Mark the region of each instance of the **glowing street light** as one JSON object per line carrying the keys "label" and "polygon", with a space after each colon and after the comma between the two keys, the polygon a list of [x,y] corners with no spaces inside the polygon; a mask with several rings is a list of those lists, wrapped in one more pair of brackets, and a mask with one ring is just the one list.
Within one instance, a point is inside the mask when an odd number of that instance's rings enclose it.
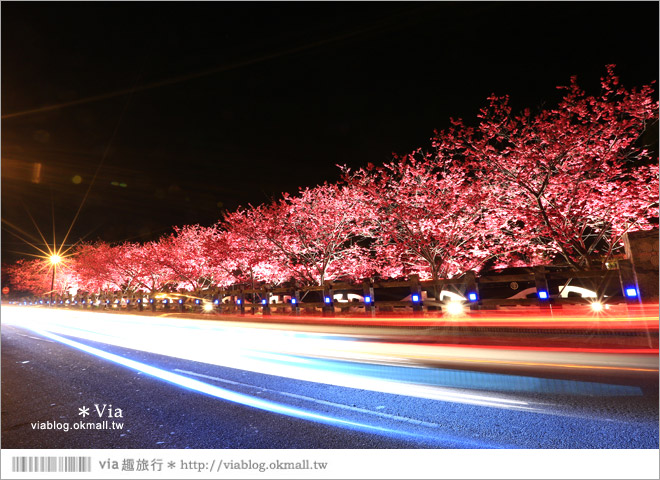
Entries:
{"label": "glowing street light", "polygon": [[50,297],[50,304],[52,307],[53,303],[53,295],[55,279],[56,270],[56,266],[60,263],[61,263],[62,259],[59,255],[55,254],[54,254],[49,257],[49,260],[52,266],[52,277]]}
{"label": "glowing street light", "polygon": [[451,301],[446,304],[446,309],[448,314],[451,315],[460,315],[464,313],[464,309],[463,304],[457,301]]}

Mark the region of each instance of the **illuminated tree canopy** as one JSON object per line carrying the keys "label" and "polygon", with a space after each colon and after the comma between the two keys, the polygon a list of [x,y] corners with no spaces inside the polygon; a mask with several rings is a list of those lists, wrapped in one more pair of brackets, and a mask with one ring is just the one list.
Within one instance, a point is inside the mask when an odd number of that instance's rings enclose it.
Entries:
{"label": "illuminated tree canopy", "polygon": [[[452,278],[488,266],[500,267],[556,263],[579,269],[600,268],[622,249],[622,236],[629,231],[658,228],[658,164],[640,138],[649,127],[657,128],[658,105],[651,86],[628,90],[621,86],[612,66],[608,66],[598,95],[587,95],[573,77],[558,105],[534,113],[528,109],[515,115],[507,97],[491,95],[473,127],[454,119],[446,130],[434,132],[431,152],[419,150],[378,167],[371,164],[354,172],[343,166],[343,181],[305,189],[257,207],[238,208],[210,227],[186,226],[155,242],[111,245],[103,242],[80,245],[58,270],[56,290],[150,292],[168,289],[199,291],[216,286],[268,284],[322,285],[333,280],[359,281],[367,277],[400,278],[415,274],[424,279]],[[40,294],[50,290],[50,270],[41,260],[21,261],[7,269],[15,289]]]}

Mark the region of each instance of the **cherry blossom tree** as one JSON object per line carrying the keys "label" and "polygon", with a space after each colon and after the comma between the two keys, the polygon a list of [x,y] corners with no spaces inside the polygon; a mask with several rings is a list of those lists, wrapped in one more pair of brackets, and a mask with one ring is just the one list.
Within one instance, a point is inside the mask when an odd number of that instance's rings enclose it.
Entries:
{"label": "cherry blossom tree", "polygon": [[240,208],[233,212],[225,214],[224,219],[217,226],[219,232],[212,247],[221,255],[213,257],[217,267],[234,277],[237,283],[248,284],[253,287],[258,283],[263,283],[271,285],[278,285],[290,280],[291,275],[281,254],[269,240],[264,233],[266,226],[266,220],[271,218],[271,210],[265,206],[253,207],[248,208]]}
{"label": "cherry blossom tree", "polygon": [[363,223],[364,197],[359,190],[345,185],[325,184],[317,187],[301,190],[297,196],[284,195],[279,201],[252,209],[250,224],[243,222],[243,231],[249,224],[249,230],[246,235],[268,252],[270,262],[279,266],[283,274],[305,285],[323,285],[327,280],[361,278],[369,274],[369,252],[359,242],[365,230]]}
{"label": "cherry blossom tree", "polygon": [[471,270],[478,270],[482,264],[505,248],[499,237],[502,220],[495,211],[491,211],[485,201],[488,193],[479,180],[469,177],[467,170],[449,162],[439,168],[430,155],[417,151],[378,168],[371,165],[354,173],[345,168],[345,177],[347,181],[364,192],[370,227],[370,235],[374,240],[373,246],[379,266],[379,274],[384,277],[400,277],[416,274],[425,279],[451,278]]}
{"label": "cherry blossom tree", "polygon": [[198,225],[175,228],[175,233],[167,237],[161,238],[158,244],[159,254],[156,261],[165,269],[170,271],[172,281],[176,283],[177,288],[181,288],[191,291],[200,291],[216,285],[215,273],[204,246],[214,234],[214,229],[210,227],[203,227]]}
{"label": "cherry blossom tree", "polygon": [[467,127],[458,119],[449,130],[436,134],[434,141],[439,161],[443,162],[449,157],[470,167],[475,175],[488,180],[491,204],[508,213],[511,223],[522,227],[519,233],[525,241],[527,255],[548,261],[557,255],[575,269],[594,267],[596,258],[603,263],[622,246],[622,235],[628,231],[651,228],[658,218],[658,166],[651,162],[648,150],[636,144],[649,123],[657,121],[658,104],[652,100],[652,86],[629,90],[622,88],[611,64],[601,82],[601,94],[589,96],[578,86],[576,78],[572,78],[569,86],[560,88],[566,92],[556,108],[543,110],[534,115],[528,109],[514,116],[507,97],[490,96],[488,107],[481,109],[479,126],[473,128]]}
{"label": "cherry blossom tree", "polygon": [[76,272],[80,279],[80,290],[88,292],[98,292],[110,290],[123,290],[123,287],[129,288],[130,280],[125,281],[123,276],[114,268],[116,263],[121,256],[118,248],[104,242],[99,242],[92,244],[84,244],[79,246],[72,257],[72,267]]}
{"label": "cherry blossom tree", "polygon": [[55,283],[53,289],[53,293],[61,295],[77,290],[79,281],[76,271],[72,268],[68,261],[62,262],[56,267],[51,264],[47,259],[39,259],[27,260],[21,259],[14,264],[6,267],[6,273],[8,274],[13,290],[29,292],[35,295],[45,295],[51,292],[53,268],[56,268]]}
{"label": "cherry blossom tree", "polygon": [[148,293],[154,293],[162,291],[176,284],[177,279],[173,275],[171,270],[163,266],[163,258],[166,254],[162,248],[160,243],[151,241],[142,245],[136,244],[130,244],[126,245],[126,249],[123,253],[121,264],[131,271],[134,276],[133,279],[137,291]]}

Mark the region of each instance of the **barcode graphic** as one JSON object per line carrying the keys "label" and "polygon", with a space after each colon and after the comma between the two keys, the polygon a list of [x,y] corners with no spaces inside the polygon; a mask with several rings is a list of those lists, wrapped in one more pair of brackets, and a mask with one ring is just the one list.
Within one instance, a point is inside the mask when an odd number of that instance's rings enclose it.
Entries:
{"label": "barcode graphic", "polygon": [[91,457],[70,457],[22,456],[20,457],[12,457],[12,472],[91,472]]}

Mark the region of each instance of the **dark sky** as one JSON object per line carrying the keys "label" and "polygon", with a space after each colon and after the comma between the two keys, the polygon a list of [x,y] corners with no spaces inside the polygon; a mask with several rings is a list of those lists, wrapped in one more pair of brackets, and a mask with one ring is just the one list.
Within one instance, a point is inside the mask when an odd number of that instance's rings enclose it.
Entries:
{"label": "dark sky", "polygon": [[607,63],[614,63],[625,87],[639,86],[658,79],[658,2],[494,2],[362,2],[203,2],[97,2],[2,2],[2,262],[13,261],[19,252],[36,253],[13,235],[20,228],[23,237],[39,235],[27,212],[49,241],[53,238],[53,217],[60,242],[82,204],[69,240],[144,241],[171,232],[174,225],[215,223],[223,212],[248,203],[259,204],[283,192],[339,179],[338,163],[356,167],[389,161],[392,152],[405,153],[428,145],[434,129],[447,128],[450,116],[472,121],[490,93],[510,94],[515,108],[536,107],[557,101],[556,85],[567,84],[571,75],[577,75],[585,89],[595,89]]}

